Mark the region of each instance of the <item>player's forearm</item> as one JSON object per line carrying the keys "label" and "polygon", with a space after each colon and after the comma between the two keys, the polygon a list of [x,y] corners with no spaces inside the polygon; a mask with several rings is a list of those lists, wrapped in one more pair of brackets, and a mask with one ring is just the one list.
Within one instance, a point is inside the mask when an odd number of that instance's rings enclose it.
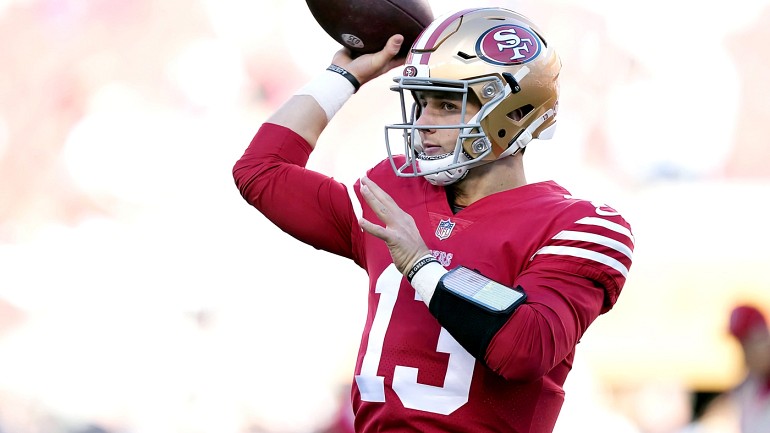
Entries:
{"label": "player's forearm", "polygon": [[306,140],[311,147],[314,147],[321,133],[328,123],[327,116],[317,101],[311,95],[294,95],[266,120],[268,122],[283,126],[295,132]]}
{"label": "player's forearm", "polygon": [[[431,256],[427,256],[416,263],[407,278],[442,326],[473,356],[498,374],[509,380],[530,382],[540,379],[570,355],[587,328],[601,312],[606,291],[589,279],[554,267],[531,271],[518,281],[515,290],[487,278],[482,274],[459,267],[449,272]],[[461,271],[456,278],[448,278],[452,273]],[[531,300],[522,304],[530,296]]]}
{"label": "player's forearm", "polygon": [[304,138],[310,146],[314,147],[320,135],[328,123],[360,86],[358,80],[349,72],[343,68],[333,65],[319,74],[300,89],[266,121],[289,128]]}
{"label": "player's forearm", "polygon": [[538,277],[532,278],[522,278],[518,280],[528,295],[528,302],[520,307],[511,318],[491,340],[485,358],[485,363],[492,369],[507,379],[529,381],[538,379],[546,374],[574,351],[578,342],[588,327],[600,314],[605,294],[604,289],[593,284],[587,279],[581,277],[558,273],[552,270],[547,280]]}
{"label": "player's forearm", "polygon": [[549,316],[550,311],[543,314],[545,309],[536,307],[531,304],[520,307],[506,326],[502,328],[494,338],[488,348],[485,363],[493,370],[507,379],[530,382],[539,379],[545,375],[565,358],[574,348],[571,326],[567,325]]}

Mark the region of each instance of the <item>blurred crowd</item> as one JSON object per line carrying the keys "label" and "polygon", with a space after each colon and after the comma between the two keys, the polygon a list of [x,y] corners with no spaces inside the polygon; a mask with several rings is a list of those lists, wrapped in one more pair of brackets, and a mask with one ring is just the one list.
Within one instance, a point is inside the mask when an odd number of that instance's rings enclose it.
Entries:
{"label": "blurred crowd", "polygon": [[[0,255],[0,433],[349,433],[348,385],[363,320],[360,271],[335,258],[317,258],[244,207],[229,172],[265,115],[328,63],[337,46],[315,25],[302,0],[0,0]],[[770,310],[770,278],[762,272],[770,264],[763,198],[770,194],[769,97],[770,0],[745,0],[708,7],[692,0],[648,1],[640,11],[621,2],[553,0],[547,2],[491,1],[529,14],[552,34],[564,62],[559,132],[554,142],[528,151],[533,180],[552,177],[606,198],[630,217],[638,242],[638,258],[616,315],[604,319],[580,346],[558,431],[653,433],[739,433],[742,400],[733,397],[754,372],[757,354],[768,364],[765,339],[748,331]],[[310,164],[347,182],[385,156],[383,143],[359,143],[355,138],[364,130],[370,136],[398,118],[398,107],[385,79],[360,90],[381,95],[382,107],[364,106],[354,98],[334,120]],[[768,420],[767,382],[762,382],[748,400]],[[350,275],[343,287],[311,289],[325,275]],[[432,0],[436,15],[463,2]],[[730,315],[737,304],[757,306],[757,314]],[[288,307],[287,296],[302,297],[307,305]],[[319,314],[317,304],[338,312],[333,319]]]}

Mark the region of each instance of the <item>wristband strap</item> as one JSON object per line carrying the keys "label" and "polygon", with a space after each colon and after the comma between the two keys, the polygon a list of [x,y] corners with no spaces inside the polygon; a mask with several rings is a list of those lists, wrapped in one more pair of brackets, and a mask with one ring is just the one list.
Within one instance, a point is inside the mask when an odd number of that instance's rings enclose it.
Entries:
{"label": "wristband strap", "polygon": [[355,76],[351,73],[345,69],[337,65],[331,64],[326,70],[334,72],[346,78],[354,87],[354,93],[358,91],[361,86],[361,84]]}
{"label": "wristband strap", "polygon": [[409,283],[411,284],[413,278],[418,271],[428,264],[434,262],[439,262],[431,255],[426,255],[415,263],[411,269],[407,274],[406,277]]}
{"label": "wristband strap", "polygon": [[438,261],[431,261],[422,267],[413,277],[411,283],[412,286],[426,304],[429,305],[441,278],[448,272]]}

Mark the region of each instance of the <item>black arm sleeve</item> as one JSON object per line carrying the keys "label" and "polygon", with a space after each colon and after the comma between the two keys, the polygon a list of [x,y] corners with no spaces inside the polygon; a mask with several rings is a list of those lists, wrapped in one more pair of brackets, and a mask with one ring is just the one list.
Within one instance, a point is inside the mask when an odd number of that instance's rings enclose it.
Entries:
{"label": "black arm sleeve", "polygon": [[[487,348],[494,336],[510,318],[518,306],[526,300],[526,295],[520,286],[515,289],[503,286],[479,274],[462,267],[458,267],[442,276],[430,301],[429,310],[439,322],[455,339],[462,346],[479,361],[484,362]],[[457,278],[457,273],[464,273],[466,278]]]}

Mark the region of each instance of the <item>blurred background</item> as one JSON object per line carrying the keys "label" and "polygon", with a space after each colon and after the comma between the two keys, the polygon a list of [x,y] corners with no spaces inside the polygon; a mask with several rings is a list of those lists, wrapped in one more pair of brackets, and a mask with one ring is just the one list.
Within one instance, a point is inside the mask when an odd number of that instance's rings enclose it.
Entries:
{"label": "blurred background", "polygon": [[[345,404],[366,309],[366,274],[350,262],[315,250],[283,234],[240,198],[230,172],[265,116],[327,64],[339,46],[317,26],[302,0],[0,0],[0,433],[169,433],[295,433],[345,431],[331,426],[347,413]],[[631,275],[614,311],[599,318],[580,343],[557,430],[630,433],[737,432],[735,408],[722,396],[744,377],[740,348],[727,334],[728,311],[739,302],[770,309],[770,234],[765,200],[770,196],[770,81],[770,0],[740,0],[705,4],[694,0],[649,0],[637,6],[610,0],[488,1],[482,4],[513,7],[533,19],[558,48],[563,62],[559,125],[555,140],[532,143],[526,157],[529,181],[554,179],[580,197],[600,199],[621,211],[632,224],[637,243]],[[350,185],[385,154],[382,125],[399,120],[398,100],[387,75],[362,88],[332,121],[309,165]],[[468,5],[460,0],[433,0],[434,15]]]}

